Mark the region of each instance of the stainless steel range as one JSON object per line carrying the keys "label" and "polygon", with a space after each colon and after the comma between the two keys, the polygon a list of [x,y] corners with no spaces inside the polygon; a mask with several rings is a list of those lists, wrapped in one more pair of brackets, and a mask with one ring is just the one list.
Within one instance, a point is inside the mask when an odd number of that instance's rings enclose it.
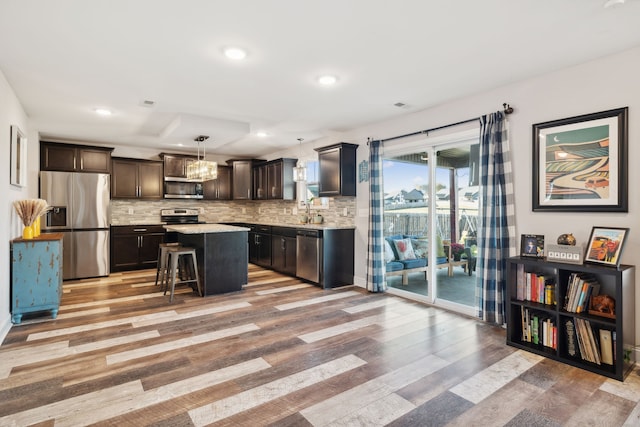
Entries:
{"label": "stainless steel range", "polygon": [[205,222],[199,221],[199,209],[177,208],[175,209],[161,209],[161,221],[167,224],[200,224]]}

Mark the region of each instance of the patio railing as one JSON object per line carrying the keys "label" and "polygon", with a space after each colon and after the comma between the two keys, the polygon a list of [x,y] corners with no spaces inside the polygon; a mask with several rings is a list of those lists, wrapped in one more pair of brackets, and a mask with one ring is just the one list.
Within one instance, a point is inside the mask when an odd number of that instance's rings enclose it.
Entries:
{"label": "patio railing", "polygon": [[[421,213],[395,213],[392,211],[385,211],[384,216],[384,236],[399,234],[422,236],[427,234],[429,218],[427,214]],[[457,233],[457,239],[460,239],[465,231],[467,235],[477,232],[479,221],[475,210],[472,215],[463,210],[461,213]],[[448,239],[451,235],[450,218],[450,214],[446,213],[438,213],[436,216],[436,229],[438,234],[443,238]]]}

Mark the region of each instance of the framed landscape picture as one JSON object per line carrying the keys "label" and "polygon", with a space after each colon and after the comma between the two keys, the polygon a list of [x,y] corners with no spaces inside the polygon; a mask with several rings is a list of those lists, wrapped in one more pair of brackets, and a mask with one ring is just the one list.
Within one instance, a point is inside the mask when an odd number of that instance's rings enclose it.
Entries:
{"label": "framed landscape picture", "polygon": [[557,120],[533,125],[533,211],[596,212],[628,212],[627,178],[628,126],[627,120],[628,107]]}
{"label": "framed landscape picture", "polygon": [[585,262],[608,265],[617,267],[620,263],[620,256],[629,228],[593,227],[585,255]]}

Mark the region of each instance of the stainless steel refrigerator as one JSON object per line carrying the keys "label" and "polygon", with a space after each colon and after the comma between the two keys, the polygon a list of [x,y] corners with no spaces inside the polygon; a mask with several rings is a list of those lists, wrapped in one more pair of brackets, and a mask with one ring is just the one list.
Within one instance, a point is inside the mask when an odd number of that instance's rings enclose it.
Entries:
{"label": "stainless steel refrigerator", "polygon": [[109,232],[110,174],[41,171],[40,176],[40,197],[46,200],[52,208],[47,214],[42,224],[42,232],[63,232],[63,280],[104,276],[109,275],[110,261]]}

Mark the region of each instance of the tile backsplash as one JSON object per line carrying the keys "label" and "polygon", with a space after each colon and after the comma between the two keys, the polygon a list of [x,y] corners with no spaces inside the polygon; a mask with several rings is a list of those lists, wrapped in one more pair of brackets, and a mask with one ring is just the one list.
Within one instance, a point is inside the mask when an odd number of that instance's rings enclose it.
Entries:
{"label": "tile backsplash", "polygon": [[[302,209],[298,209],[296,201],[269,200],[265,201],[214,201],[192,200],[176,200],[166,199],[155,201],[115,199],[111,201],[111,225],[151,224],[160,223],[160,210],[168,208],[181,208],[200,209],[199,220],[212,223],[221,222],[261,222],[287,224],[293,225],[298,224],[298,215],[294,213],[296,208],[300,214]],[[354,226],[354,220],[356,213],[356,197],[329,198],[329,208],[319,211],[324,218],[324,223],[333,226]]]}

